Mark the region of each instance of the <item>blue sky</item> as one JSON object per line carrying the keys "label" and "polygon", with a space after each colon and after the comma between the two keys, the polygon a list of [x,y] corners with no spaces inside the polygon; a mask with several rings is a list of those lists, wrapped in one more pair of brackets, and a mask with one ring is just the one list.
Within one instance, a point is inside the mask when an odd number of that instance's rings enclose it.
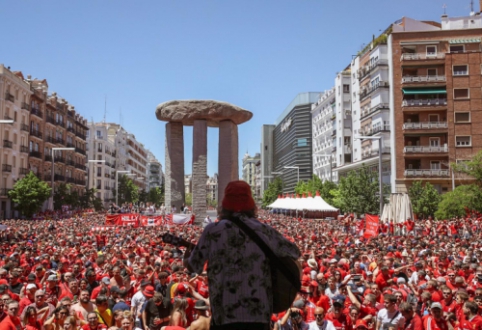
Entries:
{"label": "blue sky", "polygon": [[[35,78],[47,78],[50,88],[68,101],[88,120],[101,121],[104,115],[104,98],[107,97],[107,121],[119,122],[122,112],[122,124],[153,152],[164,166],[165,124],[154,117],[156,104],[175,99],[214,99],[229,102],[254,112],[253,120],[239,127],[239,153],[241,158],[247,150],[251,155],[259,151],[262,124],[271,124],[299,92],[325,90],[332,86],[336,72],[341,71],[365,44],[399,18],[406,16],[416,19],[440,21],[444,3],[450,16],[466,16],[470,10],[470,0],[247,0],[243,1],[225,0],[129,0],[64,1],[2,0],[0,14],[0,62]],[[218,131],[210,128],[208,138],[208,175],[217,171]],[[191,173],[192,146],[192,128],[185,128],[185,173]]]}

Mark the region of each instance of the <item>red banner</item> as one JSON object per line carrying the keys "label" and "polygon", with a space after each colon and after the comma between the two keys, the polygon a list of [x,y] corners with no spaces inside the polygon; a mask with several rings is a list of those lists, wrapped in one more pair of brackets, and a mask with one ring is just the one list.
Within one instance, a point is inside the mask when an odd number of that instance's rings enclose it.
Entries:
{"label": "red banner", "polygon": [[161,216],[141,216],[140,219],[141,226],[158,226],[162,225],[163,221],[163,217]]}
{"label": "red banner", "polygon": [[379,219],[378,215],[375,215],[365,214],[365,223],[366,225],[364,235],[365,238],[374,237],[378,236],[378,231]]}
{"label": "red banner", "polygon": [[105,225],[129,226],[133,226],[138,227],[139,225],[139,220],[140,216],[137,214],[117,214],[113,215],[106,215]]}

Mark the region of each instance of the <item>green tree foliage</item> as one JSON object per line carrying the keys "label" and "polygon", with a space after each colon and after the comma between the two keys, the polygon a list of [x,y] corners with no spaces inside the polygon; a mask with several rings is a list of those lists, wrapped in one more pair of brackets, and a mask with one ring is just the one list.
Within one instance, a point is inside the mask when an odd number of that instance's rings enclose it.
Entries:
{"label": "green tree foliage", "polygon": [[146,203],[148,200],[148,192],[144,189],[140,189],[139,192],[139,202]]}
{"label": "green tree foliage", "polygon": [[147,196],[147,202],[149,202],[155,205],[156,207],[160,207],[161,203],[162,205],[163,199],[162,188],[160,187],[154,187],[150,189]]}
{"label": "green tree foliage", "polygon": [[438,210],[434,214],[437,219],[448,219],[457,216],[465,216],[467,210],[472,210],[482,212],[482,192],[479,186],[475,184],[470,185],[462,185],[455,188],[454,190],[443,195],[441,201],[438,206]]}
{"label": "green tree foliage", "polygon": [[465,174],[470,176],[474,178],[476,186],[482,187],[482,151],[479,151],[471,160],[463,163],[455,164],[456,163],[451,164],[452,169],[456,172]]}
{"label": "green tree foliage", "polygon": [[46,182],[40,181],[36,175],[32,171],[23,178],[16,182],[12,190],[8,192],[8,195],[15,204],[15,208],[21,212],[24,215],[29,218],[35,213],[39,211],[42,205],[49,197],[51,193],[51,189]]}
{"label": "green tree foliage", "polygon": [[310,192],[314,197],[316,194],[316,192],[319,192],[321,197],[329,204],[334,206],[333,201],[335,197],[337,188],[338,188],[336,184],[331,181],[327,181],[323,182],[317,175],[313,175],[313,178],[307,182],[303,181],[298,182],[295,188],[295,193],[301,195],[303,194],[308,195]]}
{"label": "green tree foliage", "polygon": [[[119,177],[118,182],[118,201],[119,205],[126,203],[137,203],[139,200],[139,189],[134,183],[131,179],[124,175]],[[114,198],[116,193],[114,190]]]}
{"label": "green tree foliage", "polygon": [[[363,167],[356,171],[350,171],[346,177],[341,177],[338,188],[339,188],[339,196],[337,201],[341,204],[339,207],[346,212],[355,212],[361,214],[365,213],[376,214],[380,213],[379,206],[379,187],[378,172],[372,171],[363,165]],[[384,196],[389,194],[389,187],[384,184],[383,191]],[[386,197],[384,202],[386,203]]]}
{"label": "green tree foliage", "polygon": [[185,196],[185,205],[190,206],[192,206],[192,193],[186,193]]}
{"label": "green tree foliage", "polygon": [[441,197],[437,190],[431,184],[427,182],[424,186],[420,180],[414,182],[410,188],[408,193],[412,204],[413,212],[417,214],[423,218],[429,215],[434,215],[436,211],[441,200]]}
{"label": "green tree foliage", "polygon": [[213,199],[213,197],[211,193],[208,193],[206,198],[207,206],[216,207],[217,207],[217,201]]}
{"label": "green tree foliage", "polygon": [[266,207],[275,201],[278,197],[278,195],[282,194],[283,183],[280,177],[276,177],[273,181],[269,183],[268,188],[263,192],[262,207],[264,208]]}

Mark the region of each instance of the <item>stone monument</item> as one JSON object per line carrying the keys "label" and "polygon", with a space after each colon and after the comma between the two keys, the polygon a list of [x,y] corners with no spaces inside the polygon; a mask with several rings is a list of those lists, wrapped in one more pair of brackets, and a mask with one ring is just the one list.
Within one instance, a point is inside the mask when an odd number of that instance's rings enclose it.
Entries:
{"label": "stone monument", "polygon": [[192,204],[193,212],[198,220],[205,218],[207,209],[206,200],[207,193],[206,189],[207,173],[207,127],[219,127],[218,188],[218,206],[224,197],[224,189],[230,181],[238,179],[238,126],[252,118],[253,114],[249,111],[225,102],[209,100],[174,100],[159,104],[156,109],[157,120],[166,121],[165,158],[165,201],[166,209],[170,212],[173,205],[179,210],[185,198],[184,183],[184,149],[183,126],[193,126],[193,146],[192,189],[193,193]]}

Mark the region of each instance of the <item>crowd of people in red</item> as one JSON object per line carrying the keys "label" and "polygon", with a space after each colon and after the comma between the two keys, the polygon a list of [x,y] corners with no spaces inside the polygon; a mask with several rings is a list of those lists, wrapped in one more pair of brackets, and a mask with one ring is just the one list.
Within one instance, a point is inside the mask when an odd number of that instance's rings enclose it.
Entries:
{"label": "crowd of people in red", "polygon": [[[71,330],[124,329],[164,330],[179,329],[209,329],[209,287],[205,270],[198,274],[189,273],[182,263],[183,248],[163,243],[161,236],[165,231],[196,244],[203,230],[197,226],[145,227],[110,227],[103,231],[91,230],[104,223],[105,214],[77,213],[70,218],[56,221],[7,220],[1,223],[9,228],[0,233],[0,330],[21,329]],[[408,220],[401,225],[388,221],[381,224],[378,235],[366,238],[363,234],[363,221],[347,216],[342,220],[330,221],[291,218],[259,211],[258,220],[270,225],[299,247],[301,252],[302,288],[290,309],[271,318],[271,329],[376,330],[482,330],[482,259],[481,220],[473,216],[448,221]]]}

